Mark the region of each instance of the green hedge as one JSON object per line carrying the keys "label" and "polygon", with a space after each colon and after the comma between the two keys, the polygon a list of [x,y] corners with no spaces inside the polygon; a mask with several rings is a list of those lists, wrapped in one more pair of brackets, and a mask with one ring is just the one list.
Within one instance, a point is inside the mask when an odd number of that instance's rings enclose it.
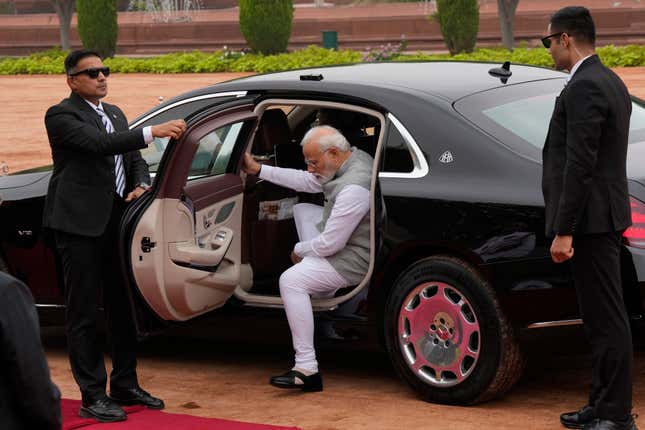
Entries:
{"label": "green hedge", "polygon": [[436,0],[437,10],[429,19],[438,21],[445,43],[449,51],[452,55],[462,52],[471,53],[475,47],[477,40],[477,36],[479,29],[479,4],[477,0]]}
{"label": "green hedge", "polygon": [[[118,57],[106,59],[105,63],[115,72],[128,73],[190,73],[213,72],[251,72],[264,73],[311,67],[362,62],[362,52],[347,50],[334,51],[313,46],[305,49],[289,53],[273,55],[245,54],[228,51],[219,51],[212,53],[197,52],[169,54],[155,57],[143,58]],[[532,48],[520,47],[511,52],[502,48],[488,49],[477,49],[473,53],[451,56],[447,54],[433,54],[395,55],[394,61],[460,60],[489,61],[500,64],[504,61],[510,61],[514,64],[529,64],[547,67],[552,67],[553,63],[547,51],[543,48]],[[23,57],[0,57],[0,74],[64,74],[63,60],[68,53],[55,49]],[[607,46],[596,49],[602,60],[608,67],[631,66],[645,66],[645,45],[631,45],[619,47]]]}
{"label": "green hedge", "polygon": [[98,53],[103,57],[113,57],[116,51],[116,47],[118,31],[117,18],[117,0],[76,0],[76,8],[78,24],[78,33],[84,47]]}
{"label": "green hedge", "polygon": [[269,54],[281,53],[286,51],[291,33],[294,9],[293,0],[239,0],[239,18],[240,30],[248,44],[254,52]]}

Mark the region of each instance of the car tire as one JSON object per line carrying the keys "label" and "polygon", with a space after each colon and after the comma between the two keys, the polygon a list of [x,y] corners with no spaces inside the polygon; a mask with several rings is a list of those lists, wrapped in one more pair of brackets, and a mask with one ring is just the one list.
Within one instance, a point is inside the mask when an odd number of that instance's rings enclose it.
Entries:
{"label": "car tire", "polygon": [[387,352],[398,375],[405,381],[426,401],[444,404],[463,405],[474,404],[497,397],[511,388],[521,375],[524,361],[512,329],[502,312],[493,290],[483,277],[467,263],[449,256],[435,256],[417,262],[404,271],[398,278],[386,301],[384,327]]}

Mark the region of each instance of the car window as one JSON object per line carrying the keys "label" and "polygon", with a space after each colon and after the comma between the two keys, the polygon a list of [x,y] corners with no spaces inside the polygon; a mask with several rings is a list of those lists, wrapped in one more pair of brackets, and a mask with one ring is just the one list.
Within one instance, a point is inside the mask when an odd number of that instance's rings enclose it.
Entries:
{"label": "car window", "polygon": [[194,156],[188,175],[188,180],[192,180],[209,176],[219,175],[226,173],[233,150],[240,136],[244,121],[217,128],[200,139],[198,148]]}
{"label": "car window", "polygon": [[392,123],[388,128],[387,139],[385,143],[383,166],[382,172],[409,173],[414,169],[414,163],[408,145],[403,137],[396,127]]}
{"label": "car window", "polygon": [[154,138],[152,143],[145,148],[140,151],[142,156],[149,166],[149,170],[151,174],[156,174],[159,164],[169,141],[169,138]]}
{"label": "car window", "polygon": [[[483,110],[484,114],[501,126],[522,138],[541,150],[545,142],[549,124],[557,93],[552,93],[545,95],[530,97]],[[638,135],[645,131],[645,108],[633,101],[630,123],[630,143],[634,143]]]}
{"label": "car window", "polygon": [[[194,100],[186,100],[179,102],[175,105],[166,109],[163,108],[157,112],[153,113],[150,117],[146,118],[145,114],[131,123],[137,128],[141,128],[158,124],[174,119],[184,119],[193,114],[210,106],[235,99],[233,95],[220,97],[217,93],[207,96],[196,96]],[[154,138],[154,141],[146,148],[141,150],[141,154],[148,165],[151,176],[155,176],[160,162],[167,146],[169,138]]]}
{"label": "car window", "polygon": [[645,140],[645,106],[642,102],[638,101],[632,101],[632,113],[630,119],[630,125],[629,144],[642,143],[643,140]]}
{"label": "car window", "polygon": [[[455,103],[455,108],[461,113],[485,131],[491,134],[510,147],[534,158],[541,159],[541,151],[546,139],[550,120],[554,107],[556,98],[562,90],[564,83],[563,79],[555,79],[499,88],[469,96]],[[633,143],[645,140],[645,108],[639,102],[633,102],[632,111],[629,142]]]}
{"label": "car window", "polygon": [[482,113],[497,124],[503,127],[538,148],[542,147],[545,141],[551,116],[553,110],[556,93],[547,94],[524,98],[497,106],[482,110]]}

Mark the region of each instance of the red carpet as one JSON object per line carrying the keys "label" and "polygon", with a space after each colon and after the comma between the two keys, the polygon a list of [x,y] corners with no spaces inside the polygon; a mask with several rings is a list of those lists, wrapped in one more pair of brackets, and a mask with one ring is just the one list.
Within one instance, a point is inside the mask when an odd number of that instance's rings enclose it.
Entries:
{"label": "red carpet", "polygon": [[194,430],[297,430],[297,427],[285,427],[241,422],[221,419],[197,417],[183,414],[174,414],[151,410],[138,406],[124,408],[128,415],[128,419],[122,422],[103,424],[91,419],[82,418],[78,416],[81,401],[64,399],[61,402],[63,422],[63,430],[69,430],[81,428],[85,430],[181,430],[187,429]]}

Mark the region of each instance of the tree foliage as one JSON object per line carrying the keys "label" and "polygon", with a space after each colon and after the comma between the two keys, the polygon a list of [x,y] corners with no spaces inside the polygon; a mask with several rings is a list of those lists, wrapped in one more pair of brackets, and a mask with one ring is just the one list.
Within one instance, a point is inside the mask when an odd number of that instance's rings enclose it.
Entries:
{"label": "tree foliage", "polygon": [[447,47],[452,55],[462,52],[472,52],[475,46],[479,27],[479,6],[477,0],[437,0],[437,11],[433,16],[438,22]]}
{"label": "tree foliage", "polygon": [[240,29],[248,44],[253,51],[265,54],[272,54],[286,51],[291,32],[294,7],[293,6],[293,0],[239,0],[239,15]]}
{"label": "tree foliage", "polygon": [[76,6],[78,17],[78,29],[79,35],[84,47],[98,52],[104,58],[113,57],[115,53],[118,30],[117,19],[117,0],[76,0]]}

